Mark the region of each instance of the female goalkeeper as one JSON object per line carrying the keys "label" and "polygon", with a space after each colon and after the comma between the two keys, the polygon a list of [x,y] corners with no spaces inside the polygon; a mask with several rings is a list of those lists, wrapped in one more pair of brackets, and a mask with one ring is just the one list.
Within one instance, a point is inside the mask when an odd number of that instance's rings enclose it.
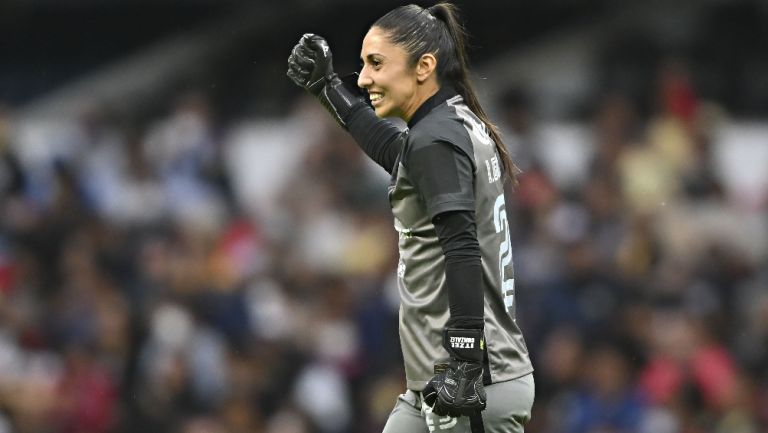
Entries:
{"label": "female goalkeeper", "polygon": [[[534,397],[533,371],[523,337],[515,318],[515,290],[510,237],[505,206],[504,181],[514,178],[515,167],[497,131],[480,106],[469,78],[464,32],[453,4],[441,3],[426,9],[413,5],[395,8],[374,23],[363,40],[361,54],[363,65],[355,84],[342,79],[333,71],[331,51],[325,38],[306,33],[294,48],[289,59],[288,77],[318,98],[338,122],[354,137],[364,152],[392,175],[388,193],[399,238],[400,263],[397,270],[401,304],[399,329],[408,389],[400,396],[384,428],[384,433],[401,433],[441,431],[519,433],[529,419]],[[385,118],[398,117],[408,124],[403,132]]]}

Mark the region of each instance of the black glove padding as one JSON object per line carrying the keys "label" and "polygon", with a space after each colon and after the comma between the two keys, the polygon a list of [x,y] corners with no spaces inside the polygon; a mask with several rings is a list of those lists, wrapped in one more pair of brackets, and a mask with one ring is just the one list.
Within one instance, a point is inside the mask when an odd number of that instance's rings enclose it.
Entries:
{"label": "black glove padding", "polygon": [[356,84],[356,74],[350,75],[343,80],[333,71],[332,56],[328,43],[324,38],[310,33],[304,34],[292,51],[288,59],[288,67],[287,76],[296,84],[318,98],[323,105],[340,125],[346,128],[346,119],[356,105],[367,103],[362,91]]}
{"label": "black glove padding", "polygon": [[486,405],[486,393],[482,382],[483,370],[482,364],[471,362],[462,362],[452,360],[436,365],[436,371],[443,371],[432,378],[421,393],[426,404],[432,407],[434,413],[441,416],[449,416],[456,417],[464,415],[471,416],[485,409]]}
{"label": "black glove padding", "polygon": [[486,405],[486,394],[483,383],[483,367],[484,339],[482,329],[465,329],[447,328],[444,332],[444,345],[451,356],[450,360],[438,363],[434,366],[436,374],[422,391],[422,395],[425,403],[433,408],[433,413],[442,416],[448,415],[454,417],[465,415],[473,415],[485,409]]}
{"label": "black glove padding", "polygon": [[289,68],[287,74],[297,85],[304,88],[315,96],[319,95],[324,85],[333,78],[334,74],[332,62],[332,55],[327,41],[321,37],[310,33],[304,34],[292,51],[288,59],[288,64]]}

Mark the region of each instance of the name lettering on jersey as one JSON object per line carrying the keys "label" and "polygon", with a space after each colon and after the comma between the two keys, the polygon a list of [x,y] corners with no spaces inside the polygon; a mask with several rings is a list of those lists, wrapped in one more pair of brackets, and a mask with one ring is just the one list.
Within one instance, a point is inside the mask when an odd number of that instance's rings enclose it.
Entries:
{"label": "name lettering on jersey", "polygon": [[471,126],[473,130],[477,132],[474,136],[481,143],[485,145],[492,145],[493,142],[489,134],[485,123],[478,121],[472,116],[467,116],[466,118]]}
{"label": "name lettering on jersey", "polygon": [[462,96],[457,96],[447,101],[448,105],[455,108],[459,114],[474,133],[472,138],[487,146],[494,145],[494,142],[489,133],[487,125],[478,118],[476,116],[466,105],[462,104],[463,100]]}
{"label": "name lettering on jersey", "polygon": [[497,157],[493,156],[490,160],[485,160],[486,167],[489,181],[489,183],[493,183],[497,181],[501,178],[501,172],[499,162]]}
{"label": "name lettering on jersey", "polygon": [[475,338],[469,337],[455,337],[451,336],[450,339],[450,343],[452,348],[465,349],[473,349],[475,344]]}

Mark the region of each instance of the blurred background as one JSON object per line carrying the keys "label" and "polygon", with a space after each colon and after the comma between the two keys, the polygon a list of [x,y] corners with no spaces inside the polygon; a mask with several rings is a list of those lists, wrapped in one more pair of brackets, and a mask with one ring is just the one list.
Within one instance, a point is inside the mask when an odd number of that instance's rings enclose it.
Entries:
{"label": "blurred background", "polygon": [[[396,241],[386,196],[387,174],[371,163],[319,105],[285,78],[287,54],[305,31],[327,37],[340,73],[356,71],[362,37],[376,18],[401,3],[392,1],[230,0],[1,0],[0,13],[0,433],[328,433],[379,432],[405,384],[397,332]],[[768,431],[768,46],[768,2],[755,0],[579,1],[459,1],[471,38],[471,57],[481,101],[498,124],[522,175],[508,199],[516,268],[517,309],[536,370],[537,396],[529,433],[756,433]]]}

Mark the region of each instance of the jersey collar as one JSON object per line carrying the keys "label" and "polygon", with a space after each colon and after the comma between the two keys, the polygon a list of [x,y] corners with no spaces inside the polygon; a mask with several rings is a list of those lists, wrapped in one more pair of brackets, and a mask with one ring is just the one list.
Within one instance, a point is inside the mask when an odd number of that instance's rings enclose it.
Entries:
{"label": "jersey collar", "polygon": [[411,128],[428,114],[436,107],[458,94],[452,86],[442,86],[437,92],[425,101],[416,111],[407,125],[409,129]]}

